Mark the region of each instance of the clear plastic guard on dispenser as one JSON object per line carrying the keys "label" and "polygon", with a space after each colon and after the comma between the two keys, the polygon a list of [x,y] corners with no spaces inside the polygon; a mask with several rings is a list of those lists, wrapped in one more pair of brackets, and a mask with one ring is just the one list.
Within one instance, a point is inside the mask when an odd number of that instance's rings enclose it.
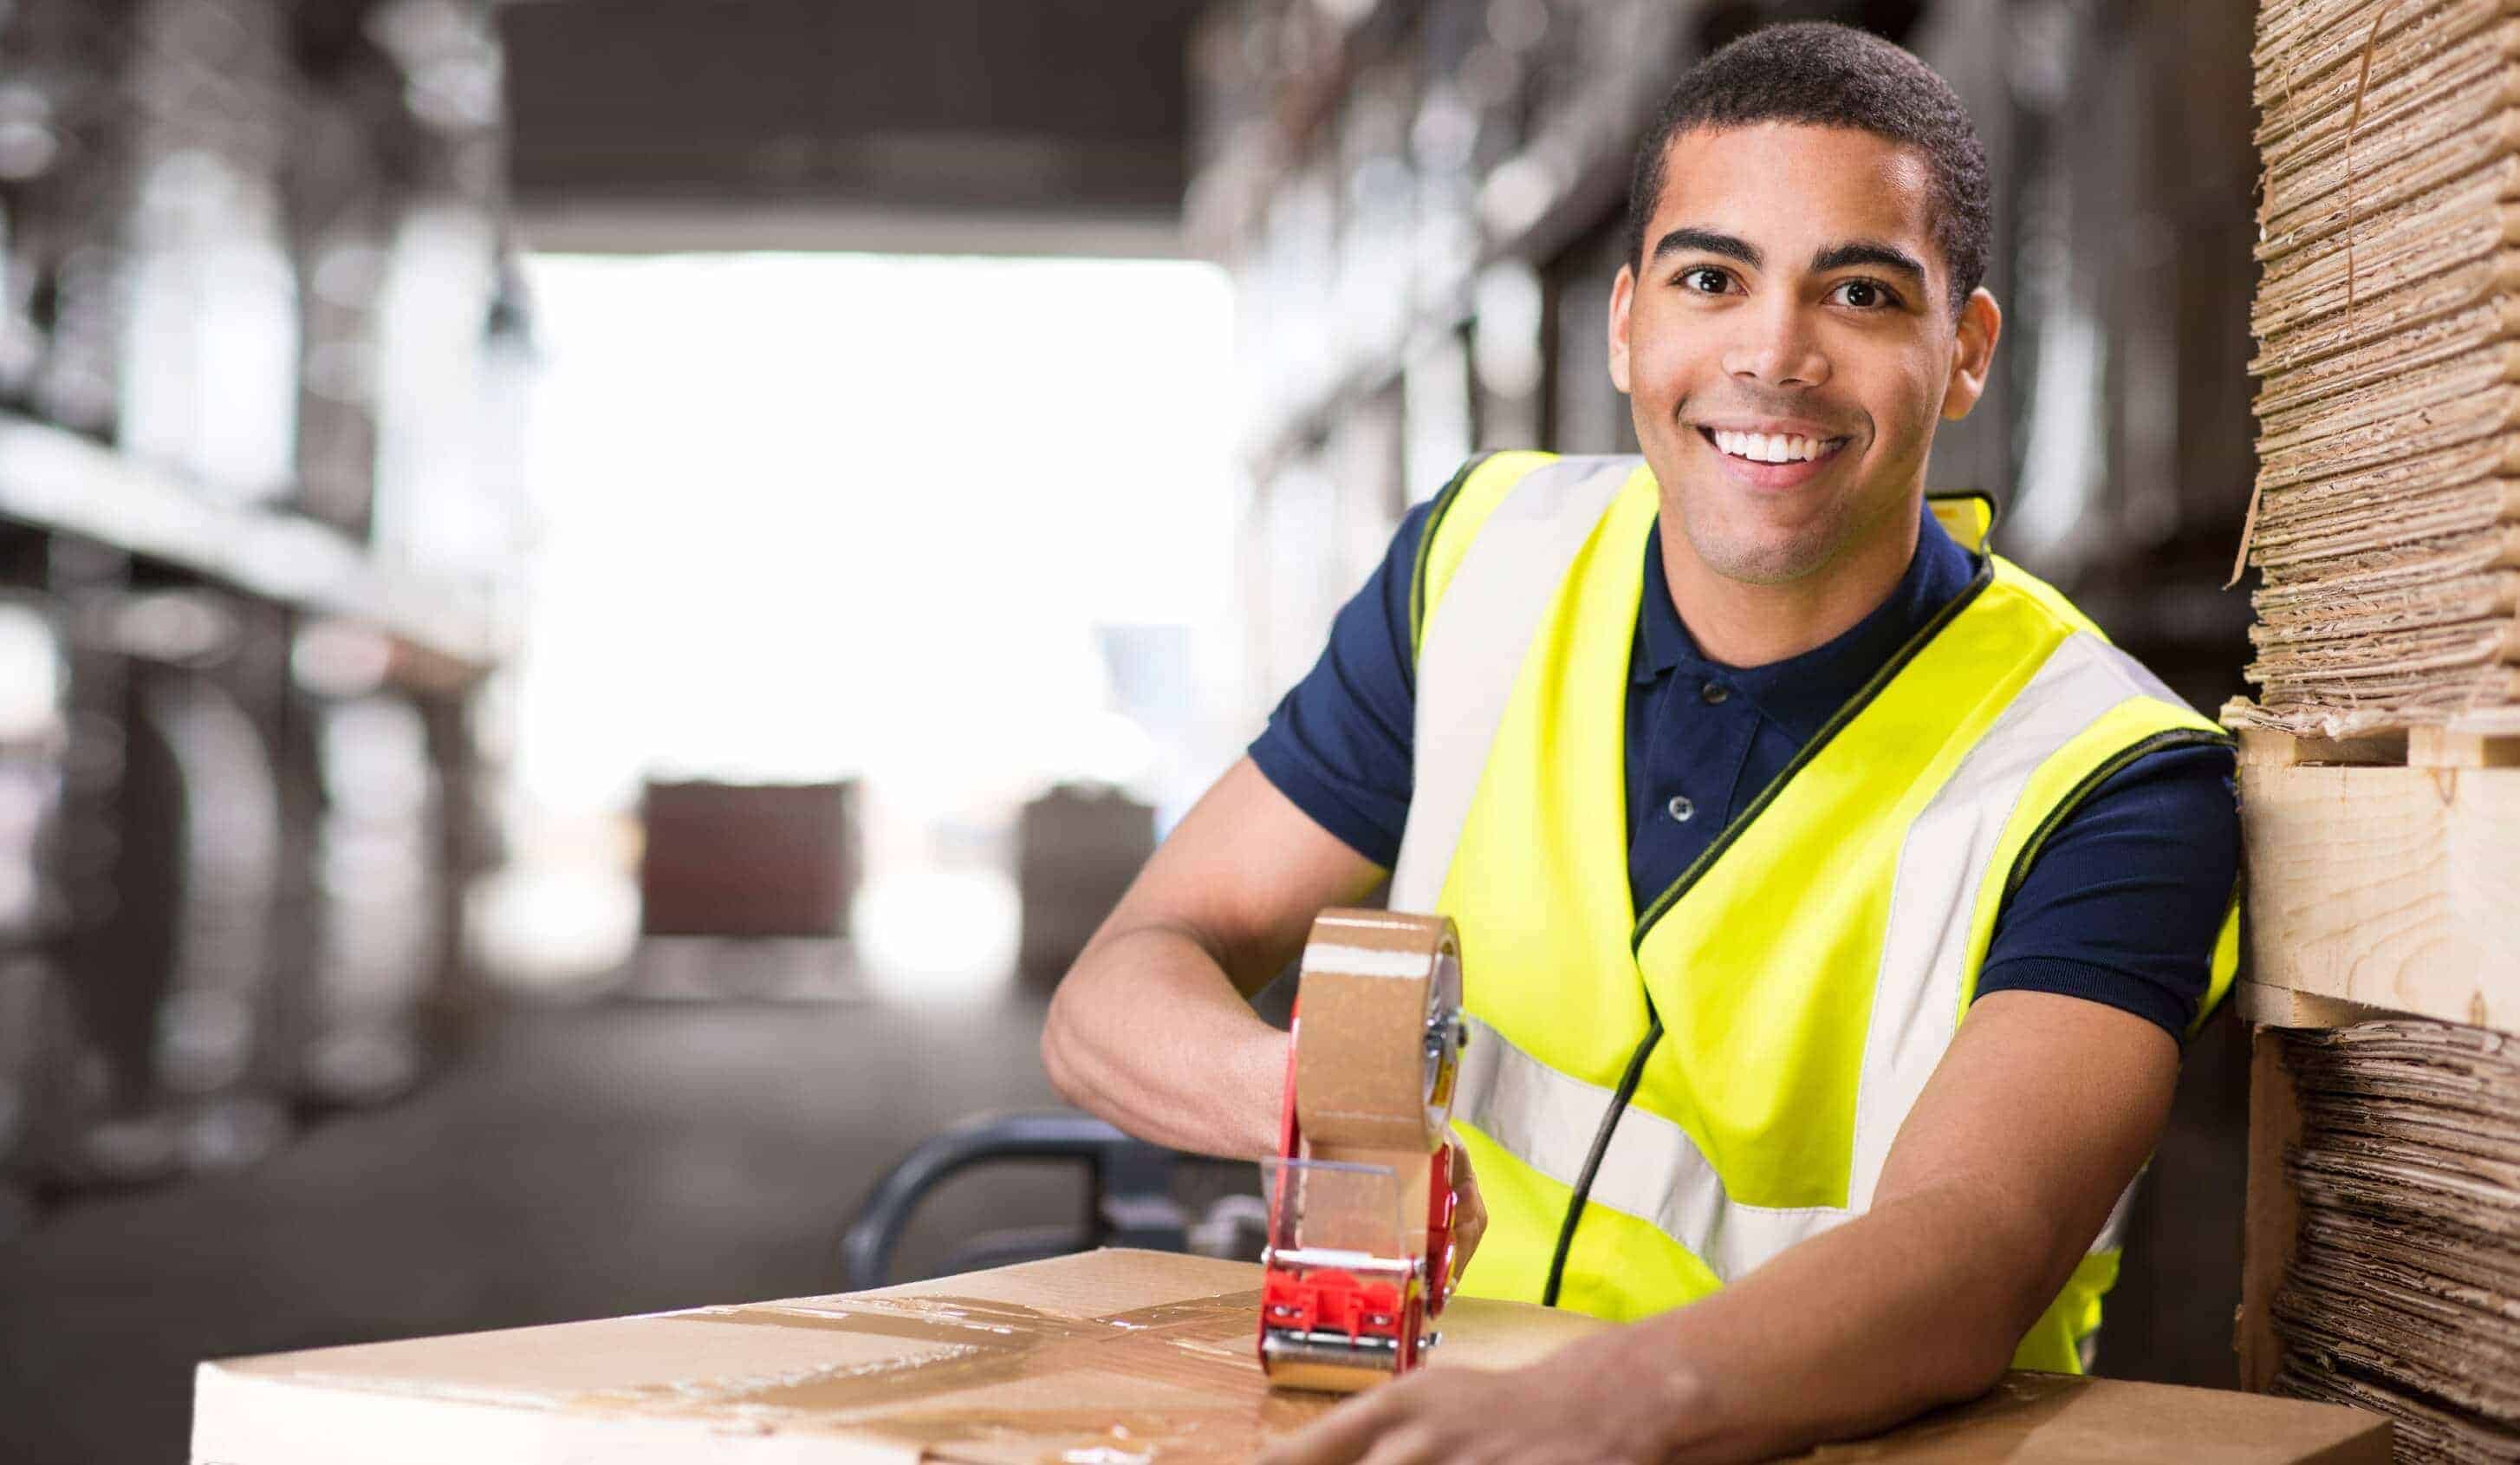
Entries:
{"label": "clear plastic guard on dispenser", "polygon": [[1399,1185],[1389,1167],[1342,1162],[1278,1158],[1261,1160],[1263,1193],[1269,1204],[1269,1247],[1283,1259],[1305,1264],[1390,1269],[1407,1267],[1399,1209]]}

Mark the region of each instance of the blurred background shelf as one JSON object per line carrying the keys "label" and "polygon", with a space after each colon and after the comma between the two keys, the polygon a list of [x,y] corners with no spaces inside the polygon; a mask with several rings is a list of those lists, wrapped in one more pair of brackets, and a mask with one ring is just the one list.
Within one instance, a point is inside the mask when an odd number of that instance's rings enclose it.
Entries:
{"label": "blurred background shelf", "polygon": [[45,533],[73,535],[300,613],[337,616],[402,640],[418,657],[435,659],[434,675],[458,680],[484,674],[499,661],[513,632],[493,616],[487,589],[382,564],[341,531],[302,515],[223,503],[60,427],[0,410],[0,518]]}

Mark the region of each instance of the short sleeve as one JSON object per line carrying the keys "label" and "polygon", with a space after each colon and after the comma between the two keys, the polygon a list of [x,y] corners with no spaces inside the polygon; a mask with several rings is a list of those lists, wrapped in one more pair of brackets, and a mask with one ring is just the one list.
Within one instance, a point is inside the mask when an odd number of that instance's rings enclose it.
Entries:
{"label": "short sleeve", "polygon": [[1247,752],[1265,776],[1308,816],[1362,855],[1388,870],[1396,861],[1413,789],[1414,667],[1410,606],[1418,548],[1434,500],[1410,510],[1372,574],[1337,614],[1320,661],[1283,697]]}
{"label": "short sleeve", "polygon": [[2144,755],[2100,785],[2049,836],[2000,914],[1976,993],[2009,989],[2049,991],[2095,1001],[2143,1017],[2182,1039],[2210,986],[2212,956],[2238,875],[2239,833],[2231,750],[2220,744],[2168,749]]}

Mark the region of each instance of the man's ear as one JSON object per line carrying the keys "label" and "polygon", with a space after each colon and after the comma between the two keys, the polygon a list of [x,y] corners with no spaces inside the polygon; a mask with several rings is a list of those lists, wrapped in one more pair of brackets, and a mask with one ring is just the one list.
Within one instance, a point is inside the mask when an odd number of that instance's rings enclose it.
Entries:
{"label": "man's ear", "polygon": [[1941,409],[1941,418],[1955,422],[1966,416],[1984,391],[2002,324],[2001,310],[1991,293],[1983,287],[1975,289],[1963,304],[1957,334],[1957,346]]}
{"label": "man's ear", "polygon": [[1608,310],[1607,339],[1609,374],[1617,390],[1624,394],[1631,392],[1629,335],[1629,314],[1637,277],[1632,264],[1623,263],[1615,279]]}

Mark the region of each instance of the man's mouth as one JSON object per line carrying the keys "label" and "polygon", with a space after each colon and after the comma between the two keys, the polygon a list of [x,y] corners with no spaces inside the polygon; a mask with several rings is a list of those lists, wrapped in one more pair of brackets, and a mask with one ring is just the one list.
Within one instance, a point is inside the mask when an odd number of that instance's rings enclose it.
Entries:
{"label": "man's mouth", "polygon": [[1823,437],[1784,434],[1765,434],[1698,427],[1699,435],[1728,457],[1758,464],[1782,464],[1810,462],[1831,456],[1852,439],[1846,436]]}

